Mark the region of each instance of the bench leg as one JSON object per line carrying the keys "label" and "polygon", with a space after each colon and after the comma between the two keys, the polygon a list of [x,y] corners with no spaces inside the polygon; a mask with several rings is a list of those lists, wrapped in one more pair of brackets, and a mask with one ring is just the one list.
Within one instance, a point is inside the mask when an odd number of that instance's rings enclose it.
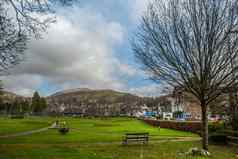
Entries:
{"label": "bench leg", "polygon": [[143,143],[147,145],[148,143],[148,139],[146,139],[146,141],[145,139]]}

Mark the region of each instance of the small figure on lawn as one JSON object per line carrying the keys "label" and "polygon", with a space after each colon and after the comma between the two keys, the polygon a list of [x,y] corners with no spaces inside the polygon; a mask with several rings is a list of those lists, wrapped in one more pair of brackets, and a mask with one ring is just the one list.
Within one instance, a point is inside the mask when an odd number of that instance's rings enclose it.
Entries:
{"label": "small figure on lawn", "polygon": [[59,120],[56,120],[55,125],[56,128],[59,128]]}
{"label": "small figure on lawn", "polygon": [[64,122],[61,122],[59,128],[59,132],[64,135],[68,133],[69,131],[69,127],[67,125],[66,121],[62,121]]}

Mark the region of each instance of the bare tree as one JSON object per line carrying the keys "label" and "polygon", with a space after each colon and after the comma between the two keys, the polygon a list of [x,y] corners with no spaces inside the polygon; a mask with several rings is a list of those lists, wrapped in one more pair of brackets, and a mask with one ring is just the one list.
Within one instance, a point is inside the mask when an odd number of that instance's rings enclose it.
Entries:
{"label": "bare tree", "polygon": [[[228,93],[229,97],[229,106],[230,110],[228,114],[230,119],[230,124],[231,122],[232,127],[234,130],[238,130],[238,90],[235,86],[235,88],[231,87],[231,88],[227,90],[228,91],[224,93]],[[232,57],[232,53],[234,48],[233,49],[230,45],[230,38],[228,41],[228,53],[231,53],[230,58],[230,64],[233,70],[234,68],[237,64],[237,59]],[[233,76],[232,75],[234,81],[235,79],[237,82],[237,75],[236,77],[237,72],[234,71],[232,72]]]}
{"label": "bare tree", "polygon": [[74,0],[1,0],[0,3],[0,73],[7,71],[11,67],[19,63],[23,58],[23,53],[26,48],[26,45],[29,39],[33,36],[40,39],[42,32],[45,32],[49,25],[55,21],[55,16],[54,12],[56,7],[60,5],[70,5]]}
{"label": "bare tree", "polygon": [[215,99],[219,97],[223,92],[229,88],[237,88],[236,73],[238,68],[236,62],[231,68],[230,61],[230,57],[237,60],[238,52],[238,0],[169,0],[165,1],[161,0],[155,0],[150,3],[147,11],[142,18],[141,24],[135,40],[132,44],[135,55],[142,68],[151,75],[150,78],[154,81],[160,83],[163,81],[173,86],[177,86],[194,95],[200,103],[202,110],[202,122],[203,148],[208,150],[208,123],[207,112],[209,104]]}

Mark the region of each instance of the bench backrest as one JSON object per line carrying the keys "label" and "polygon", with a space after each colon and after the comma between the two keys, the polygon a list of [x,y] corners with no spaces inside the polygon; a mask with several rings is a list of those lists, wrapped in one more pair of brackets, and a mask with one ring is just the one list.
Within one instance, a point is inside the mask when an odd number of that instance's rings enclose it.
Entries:
{"label": "bench backrest", "polygon": [[148,133],[127,133],[124,135],[129,136],[148,136],[150,134]]}

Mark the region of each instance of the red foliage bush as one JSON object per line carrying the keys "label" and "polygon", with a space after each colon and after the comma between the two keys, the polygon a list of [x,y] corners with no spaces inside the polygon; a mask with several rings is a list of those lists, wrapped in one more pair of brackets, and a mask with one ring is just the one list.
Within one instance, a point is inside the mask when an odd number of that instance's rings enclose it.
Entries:
{"label": "red foliage bush", "polygon": [[165,128],[178,130],[183,131],[187,131],[195,133],[199,133],[201,130],[201,122],[195,121],[164,121],[158,120],[144,119],[144,123],[145,122],[150,125],[155,126],[157,126],[161,128]]}

